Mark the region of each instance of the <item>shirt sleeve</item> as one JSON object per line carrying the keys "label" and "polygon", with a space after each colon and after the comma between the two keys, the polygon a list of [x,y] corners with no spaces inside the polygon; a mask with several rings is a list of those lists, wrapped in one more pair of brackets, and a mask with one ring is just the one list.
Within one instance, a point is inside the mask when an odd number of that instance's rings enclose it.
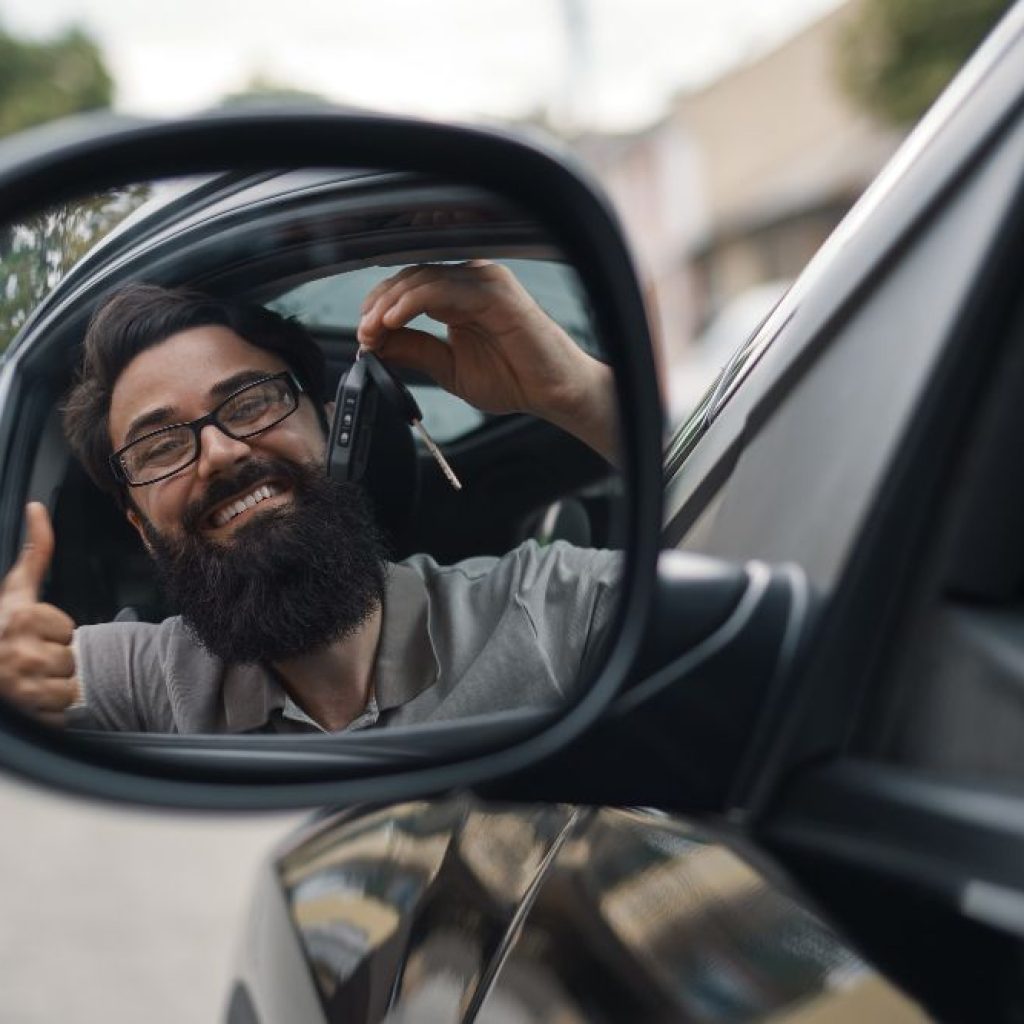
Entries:
{"label": "shirt sleeve", "polygon": [[563,696],[568,696],[599,667],[620,591],[623,557],[621,552],[580,548],[563,541],[542,547],[531,540],[516,550],[517,572],[516,598],[531,622],[539,648],[544,656],[556,685]]}
{"label": "shirt sleeve", "polygon": [[133,622],[114,622],[80,627],[75,631],[73,645],[83,698],[82,705],[69,715],[68,723],[71,727],[126,731],[176,731],[164,676],[159,640],[160,627],[153,624]]}

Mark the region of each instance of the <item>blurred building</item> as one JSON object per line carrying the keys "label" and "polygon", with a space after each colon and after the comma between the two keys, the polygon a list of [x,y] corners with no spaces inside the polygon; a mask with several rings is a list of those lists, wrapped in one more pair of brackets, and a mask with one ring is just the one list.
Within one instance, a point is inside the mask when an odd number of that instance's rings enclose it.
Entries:
{"label": "blurred building", "polygon": [[[709,373],[705,362],[721,363],[729,352],[701,354],[692,343],[709,323],[733,303],[778,293],[776,287],[759,285],[793,279],[898,145],[902,135],[877,123],[853,105],[838,85],[836,66],[845,22],[855,13],[858,0],[851,0],[775,48],[734,69],[699,90],[677,96],[667,117],[644,131],[621,137],[580,137],[572,143],[612,195],[623,219],[649,292],[665,370],[673,375]],[[745,339],[726,335],[725,347],[734,347]]]}

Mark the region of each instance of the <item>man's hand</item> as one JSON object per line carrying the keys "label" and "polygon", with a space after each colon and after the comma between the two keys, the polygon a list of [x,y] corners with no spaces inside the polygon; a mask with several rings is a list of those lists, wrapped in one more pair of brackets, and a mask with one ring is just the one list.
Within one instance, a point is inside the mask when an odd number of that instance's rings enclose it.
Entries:
{"label": "man's hand", "polygon": [[[614,385],[610,369],[587,354],[543,311],[507,268],[481,260],[459,265],[409,267],[376,286],[366,298],[357,334],[359,342],[389,363],[424,372],[438,384],[483,411],[493,413],[523,412],[539,416],[570,432],[613,462],[616,443]],[[423,313],[449,327],[447,343],[426,332],[407,328],[408,322]]]}
{"label": "man's hand", "polygon": [[54,723],[62,721],[62,712],[78,699],[80,690],[71,645],[75,622],[61,610],[38,600],[39,591],[52,557],[55,541],[47,510],[41,503],[33,502],[26,507],[26,542],[18,559],[0,585],[0,695],[25,711]]}

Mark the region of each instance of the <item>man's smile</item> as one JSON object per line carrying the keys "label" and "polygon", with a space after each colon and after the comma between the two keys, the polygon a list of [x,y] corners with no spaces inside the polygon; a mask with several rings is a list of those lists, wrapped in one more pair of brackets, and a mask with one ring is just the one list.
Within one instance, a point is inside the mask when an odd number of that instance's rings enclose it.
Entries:
{"label": "man's smile", "polygon": [[291,500],[291,488],[279,480],[267,480],[255,485],[252,485],[218,505],[209,513],[203,519],[205,529],[209,531],[220,531],[230,526],[232,530],[238,525],[247,520],[254,509],[260,507],[267,509],[279,506]]}

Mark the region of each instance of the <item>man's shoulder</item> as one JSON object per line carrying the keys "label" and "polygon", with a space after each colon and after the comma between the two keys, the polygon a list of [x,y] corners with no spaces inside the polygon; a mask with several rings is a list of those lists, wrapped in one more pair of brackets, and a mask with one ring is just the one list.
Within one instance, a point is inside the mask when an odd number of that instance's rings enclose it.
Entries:
{"label": "man's shoulder", "polygon": [[600,594],[614,590],[622,575],[622,553],[613,551],[580,548],[562,541],[543,546],[530,539],[501,556],[480,556],[443,566],[428,555],[416,555],[398,564],[396,571],[415,574],[425,590],[433,615],[450,614],[462,623],[463,630],[471,619],[484,629],[513,601],[547,617],[556,611],[568,614],[598,599]]}
{"label": "man's shoulder", "polygon": [[184,624],[180,616],[171,616],[157,623],[134,621],[115,621],[78,627],[75,633],[75,642],[78,649],[92,661],[114,658],[124,661],[157,660],[163,666],[183,661],[195,665],[215,660],[201,646]]}
{"label": "man's shoulder", "polygon": [[112,646],[137,644],[172,643],[183,637],[187,640],[189,636],[180,616],[171,616],[159,622],[148,622],[133,620],[120,620],[80,626],[76,628],[76,635],[92,644]]}
{"label": "man's shoulder", "polygon": [[423,588],[429,637],[440,668],[436,684],[423,692],[404,714],[403,722],[468,715],[527,706],[547,706],[564,699],[576,684],[589,648],[599,640],[605,618],[606,595],[613,593],[621,568],[621,553],[579,548],[563,542],[543,546],[529,540],[499,557],[478,557],[443,566],[427,555],[416,555],[392,567],[405,578],[395,580],[396,588]]}
{"label": "man's shoulder", "polygon": [[550,577],[569,575],[577,579],[580,575],[617,577],[621,571],[622,557],[621,552],[577,547],[562,540],[544,545],[530,539],[500,556],[477,556],[450,564],[441,564],[429,555],[417,554],[397,563],[416,573],[426,585],[454,589],[483,584],[507,585],[512,584],[530,585]]}
{"label": "man's shoulder", "polygon": [[216,705],[224,666],[201,647],[177,615],[157,623],[121,621],[78,627],[74,641],[77,665],[90,727],[135,731],[178,732],[215,731]]}

